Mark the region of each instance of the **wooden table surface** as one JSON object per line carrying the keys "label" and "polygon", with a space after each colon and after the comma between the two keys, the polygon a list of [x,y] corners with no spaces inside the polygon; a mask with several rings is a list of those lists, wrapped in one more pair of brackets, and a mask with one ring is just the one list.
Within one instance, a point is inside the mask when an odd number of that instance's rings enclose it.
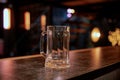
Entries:
{"label": "wooden table surface", "polygon": [[[107,71],[111,70],[115,68],[119,68],[120,66],[120,47],[113,47],[110,46],[106,47],[100,47],[87,49],[83,49],[70,51],[70,64],[71,64],[70,68],[65,69],[61,70],[48,69],[44,67],[44,60],[43,56],[39,55],[40,54],[28,56],[16,57],[10,58],[0,59],[0,80],[59,80],[74,79],[72,80],[79,79],[80,80],[84,79],[89,80],[90,78],[93,79],[102,75],[107,72]],[[102,72],[103,74],[101,74],[101,70]]]}

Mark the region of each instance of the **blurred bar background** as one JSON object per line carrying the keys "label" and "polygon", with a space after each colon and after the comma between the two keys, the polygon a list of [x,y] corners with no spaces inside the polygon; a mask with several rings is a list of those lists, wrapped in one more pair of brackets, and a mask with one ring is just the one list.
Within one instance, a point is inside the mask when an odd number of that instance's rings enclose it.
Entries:
{"label": "blurred bar background", "polygon": [[[45,29],[47,25],[66,25],[70,26],[71,30],[70,45],[70,50],[91,48],[102,46],[120,46],[120,13],[119,9],[120,5],[120,1],[118,0],[18,0],[0,0],[0,58],[29,55],[38,54],[40,53],[40,36],[41,32]],[[108,36],[111,36],[112,34],[112,38],[108,38]]]}

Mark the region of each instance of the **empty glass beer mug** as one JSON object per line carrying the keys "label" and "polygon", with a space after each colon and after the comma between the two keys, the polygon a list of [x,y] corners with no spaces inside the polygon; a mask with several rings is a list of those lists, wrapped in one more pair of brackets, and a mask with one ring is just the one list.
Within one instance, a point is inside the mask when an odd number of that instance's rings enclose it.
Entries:
{"label": "empty glass beer mug", "polygon": [[47,40],[46,52],[45,67],[50,68],[55,68],[57,69],[66,68],[70,67],[69,58],[69,49],[70,33],[70,27],[68,26],[47,26],[46,36]]}

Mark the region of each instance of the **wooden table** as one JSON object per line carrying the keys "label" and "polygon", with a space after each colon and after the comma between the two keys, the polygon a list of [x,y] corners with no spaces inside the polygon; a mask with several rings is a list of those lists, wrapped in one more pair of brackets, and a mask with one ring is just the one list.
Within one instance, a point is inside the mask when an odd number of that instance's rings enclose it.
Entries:
{"label": "wooden table", "polygon": [[[45,59],[40,55],[35,55],[19,57],[10,58],[0,59],[0,80],[67,80],[65,79],[74,80],[94,80],[92,79],[98,80],[96,79],[100,80],[101,76],[103,76],[110,73],[111,72],[115,70],[120,70],[120,47],[113,47],[110,46],[106,47],[101,47],[86,49],[76,50],[70,51],[70,60],[71,64],[70,68],[65,69],[61,70],[47,69],[44,67],[44,61]],[[119,73],[120,71],[117,71],[116,75],[120,75]],[[120,77],[117,76],[116,80],[118,79],[120,80]]]}

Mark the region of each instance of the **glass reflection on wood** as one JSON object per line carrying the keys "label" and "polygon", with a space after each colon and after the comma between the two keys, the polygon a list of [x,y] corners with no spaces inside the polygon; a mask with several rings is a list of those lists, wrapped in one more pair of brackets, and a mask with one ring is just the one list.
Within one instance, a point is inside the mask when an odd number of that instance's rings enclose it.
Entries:
{"label": "glass reflection on wood", "polygon": [[94,62],[91,62],[95,64],[92,64],[95,66],[93,67],[97,67],[95,68],[100,67],[100,64],[101,60],[100,62],[101,58],[101,48],[98,47],[98,48],[92,50],[92,55],[93,59],[91,60]]}
{"label": "glass reflection on wood", "polygon": [[[15,71],[14,68],[15,68],[14,61],[12,61],[8,59],[9,60],[6,60],[2,61],[1,65],[0,66],[0,71],[1,73],[0,74],[3,76],[0,76],[1,77],[0,80],[15,80],[14,77],[15,72],[13,71]],[[9,75],[8,76],[8,74],[9,74]]]}

